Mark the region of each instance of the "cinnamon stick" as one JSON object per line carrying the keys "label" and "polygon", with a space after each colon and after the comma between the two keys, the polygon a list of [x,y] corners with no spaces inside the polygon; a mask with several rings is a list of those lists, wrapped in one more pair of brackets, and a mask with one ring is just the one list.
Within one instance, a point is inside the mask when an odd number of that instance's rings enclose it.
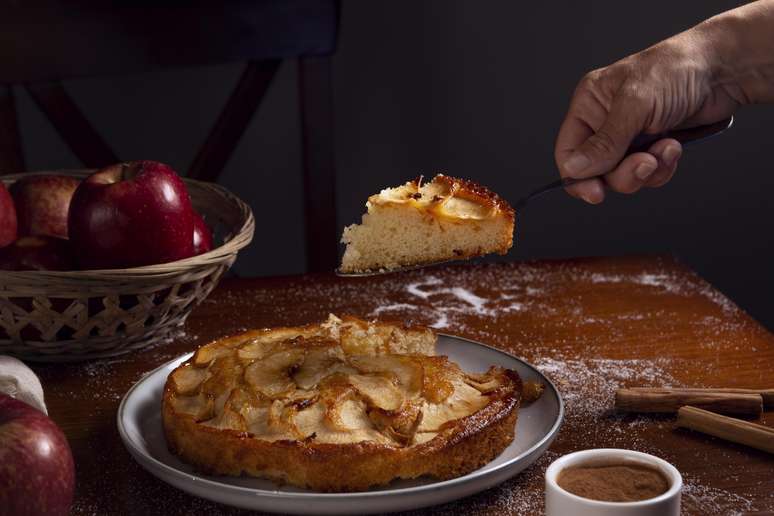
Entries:
{"label": "cinnamon stick", "polygon": [[725,416],[690,406],[685,406],[678,409],[677,426],[694,430],[723,439],[748,446],[774,454],[774,428],[769,427],[734,418]]}
{"label": "cinnamon stick", "polygon": [[690,389],[665,389],[627,388],[616,391],[615,405],[618,410],[629,412],[660,413],[674,413],[681,407],[687,405],[695,406],[716,412],[731,414],[758,415],[763,411],[763,397],[759,394],[710,391]]}
{"label": "cinnamon stick", "polygon": [[713,387],[709,388],[662,388],[640,387],[633,387],[632,390],[643,392],[669,392],[692,393],[713,393],[752,394],[759,394],[762,398],[764,408],[774,407],[774,388],[770,389],[756,389],[734,388],[717,388]]}

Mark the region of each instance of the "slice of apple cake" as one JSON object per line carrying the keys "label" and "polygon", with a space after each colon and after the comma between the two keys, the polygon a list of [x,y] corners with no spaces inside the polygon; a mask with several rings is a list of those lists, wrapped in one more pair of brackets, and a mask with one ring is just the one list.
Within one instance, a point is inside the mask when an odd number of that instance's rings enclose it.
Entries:
{"label": "slice of apple cake", "polygon": [[494,366],[482,374],[466,373],[446,357],[432,355],[436,336],[428,329],[332,317],[326,323],[298,328],[281,328],[243,333],[207,344],[169,375],[163,395],[162,416],[169,449],[183,460],[208,473],[253,476],[321,491],[358,491],[397,479],[428,475],[441,479],[463,475],[493,460],[513,439],[523,384],[516,372]]}
{"label": "slice of apple cake", "polygon": [[377,271],[449,260],[462,259],[493,253],[505,254],[512,245],[515,219],[515,212],[508,203],[486,188],[473,182],[438,174],[431,182],[423,184],[420,178],[395,188],[386,189],[370,197],[367,203],[367,213],[363,215],[361,224],[348,226],[344,230],[341,241],[346,247],[339,270],[345,273]]}

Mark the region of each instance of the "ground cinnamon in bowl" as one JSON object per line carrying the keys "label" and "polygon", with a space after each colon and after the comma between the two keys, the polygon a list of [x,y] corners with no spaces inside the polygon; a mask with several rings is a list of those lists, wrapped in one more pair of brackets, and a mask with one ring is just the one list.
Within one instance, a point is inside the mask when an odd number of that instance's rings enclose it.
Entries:
{"label": "ground cinnamon in bowl", "polygon": [[599,464],[601,465],[578,466],[565,469],[558,476],[557,483],[561,488],[575,495],[594,500],[612,502],[632,502],[645,500],[656,497],[668,491],[670,486],[669,482],[665,476],[657,469],[643,465],[635,464]]}

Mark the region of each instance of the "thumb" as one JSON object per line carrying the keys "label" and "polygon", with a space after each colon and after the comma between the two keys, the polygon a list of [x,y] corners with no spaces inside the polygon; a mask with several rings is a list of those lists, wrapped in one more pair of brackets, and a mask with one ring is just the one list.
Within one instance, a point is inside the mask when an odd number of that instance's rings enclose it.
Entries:
{"label": "thumb", "polygon": [[614,169],[623,158],[632,140],[641,132],[645,125],[648,113],[635,102],[630,102],[619,95],[614,101],[608,114],[602,125],[590,136],[576,148],[564,162],[562,168],[563,176],[579,178],[588,177],[604,174]]}

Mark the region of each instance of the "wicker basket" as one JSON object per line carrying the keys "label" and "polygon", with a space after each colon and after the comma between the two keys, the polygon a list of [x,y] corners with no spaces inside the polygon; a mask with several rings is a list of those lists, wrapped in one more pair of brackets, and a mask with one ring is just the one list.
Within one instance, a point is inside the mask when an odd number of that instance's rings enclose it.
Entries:
{"label": "wicker basket", "polygon": [[[207,296],[217,284],[221,276],[233,263],[239,250],[250,243],[254,230],[254,219],[250,209],[244,202],[218,185],[185,179],[194,206],[206,219],[215,232],[215,240],[225,242],[221,246],[201,255],[169,263],[125,269],[61,272],[47,271],[12,272],[0,270],[0,354],[10,354],[26,360],[53,362],[74,361],[118,355],[171,338],[173,331],[184,323],[191,310]],[[6,186],[28,174],[1,176]],[[89,175],[90,171],[56,171],[81,178]]]}

